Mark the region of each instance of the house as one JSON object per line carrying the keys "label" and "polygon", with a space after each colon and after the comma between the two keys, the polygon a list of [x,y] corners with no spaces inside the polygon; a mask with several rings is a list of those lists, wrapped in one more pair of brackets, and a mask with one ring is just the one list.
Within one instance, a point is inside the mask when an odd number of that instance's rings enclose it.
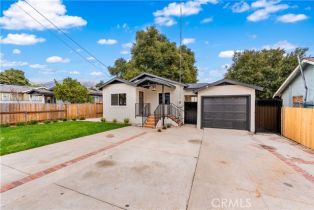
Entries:
{"label": "house", "polygon": [[122,121],[127,117],[130,123],[147,127],[159,127],[168,123],[175,125],[180,125],[184,123],[190,123],[195,124],[199,128],[207,127],[240,129],[255,132],[255,94],[256,90],[262,90],[262,88],[255,86],[225,79],[212,83],[207,83],[185,84],[148,73],[143,73],[129,80],[125,80],[118,78],[114,78],[106,82],[101,88],[103,92],[103,111],[105,119],[113,122],[113,120]]}
{"label": "house", "polygon": [[53,95],[51,91],[44,87],[34,87],[26,86],[12,85],[0,84],[0,103],[54,103],[55,100]]}
{"label": "house", "polygon": [[103,103],[102,95],[102,91],[97,90],[93,89],[89,89],[89,94],[91,98],[91,102],[94,103]]}
{"label": "house", "polygon": [[[273,97],[281,98],[283,102],[283,107],[314,107],[314,57],[310,58],[304,58],[301,63],[302,71],[303,71],[304,79],[303,78],[301,72],[300,66],[298,65],[287,78],[275,93]],[[307,92],[305,86],[305,84],[307,88]]]}

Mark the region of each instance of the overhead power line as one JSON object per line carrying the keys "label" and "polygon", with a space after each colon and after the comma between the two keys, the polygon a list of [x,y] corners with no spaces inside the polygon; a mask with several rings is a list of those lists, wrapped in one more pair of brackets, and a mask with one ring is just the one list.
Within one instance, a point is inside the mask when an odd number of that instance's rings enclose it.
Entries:
{"label": "overhead power line", "polygon": [[[28,5],[34,10],[41,16],[48,21],[51,25],[65,36],[81,49],[86,52],[89,56],[93,57],[96,61],[104,67],[107,68],[107,65],[106,65],[99,59],[93,54],[90,52],[84,47],[76,41],[69,35],[66,33],[60,28],[55,24],[48,18],[37,9],[33,6],[26,0],[23,0],[23,2],[24,2]],[[84,59],[88,61],[89,63],[93,63],[87,59],[84,56]],[[40,23],[40,25],[41,25],[46,28],[47,27]],[[24,10],[22,11],[26,12],[29,15],[31,15]],[[77,53],[78,53],[75,49],[74,51]],[[107,72],[105,73],[109,76]],[[36,22],[39,22],[37,19]],[[34,17],[31,18],[35,19]],[[50,29],[48,28],[50,30],[52,29]],[[63,41],[64,43],[64,40]]]}

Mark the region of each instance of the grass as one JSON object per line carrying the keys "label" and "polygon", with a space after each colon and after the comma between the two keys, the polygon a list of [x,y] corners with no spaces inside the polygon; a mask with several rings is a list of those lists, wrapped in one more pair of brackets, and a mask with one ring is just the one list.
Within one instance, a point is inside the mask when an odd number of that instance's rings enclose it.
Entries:
{"label": "grass", "polygon": [[84,136],[119,128],[127,126],[123,124],[111,123],[98,122],[76,121],[67,121],[65,122],[54,123],[48,124],[41,124],[29,125],[13,127],[1,127],[0,130],[1,135],[0,140],[0,147],[1,145],[0,155],[3,155],[16,152],[38,147],[67,140]]}

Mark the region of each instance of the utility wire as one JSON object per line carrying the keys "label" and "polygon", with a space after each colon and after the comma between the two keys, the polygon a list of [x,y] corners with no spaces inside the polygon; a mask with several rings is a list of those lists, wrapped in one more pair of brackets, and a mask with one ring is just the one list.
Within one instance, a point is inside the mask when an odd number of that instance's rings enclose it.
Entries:
{"label": "utility wire", "polygon": [[22,11],[30,17],[36,22],[48,30],[49,30],[50,33],[60,41],[67,47],[77,54],[86,61],[95,67],[98,68],[98,66],[97,66],[92,62],[78,52],[77,53],[76,49],[71,46],[58,36],[50,29],[48,28],[40,22],[34,17],[30,14],[17,4],[16,4]]}
{"label": "utility wire", "polygon": [[[41,16],[47,20],[51,25],[64,35],[75,44],[80,48],[85,51],[88,55],[94,58],[99,63],[104,67],[107,68],[107,66],[100,60],[85,48],[80,44],[72,38],[60,28],[55,24],[48,18],[39,11],[34,7],[26,0],[21,0],[27,4]],[[109,74],[106,71],[107,75]]]}

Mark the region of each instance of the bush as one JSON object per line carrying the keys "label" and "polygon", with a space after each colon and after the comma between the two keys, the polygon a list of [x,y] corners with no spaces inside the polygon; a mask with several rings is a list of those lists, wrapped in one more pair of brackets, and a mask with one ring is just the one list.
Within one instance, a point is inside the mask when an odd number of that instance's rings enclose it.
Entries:
{"label": "bush", "polygon": [[129,124],[129,118],[125,118],[124,120],[124,124]]}
{"label": "bush", "polygon": [[73,117],[72,121],[76,121],[78,119],[74,118]]}
{"label": "bush", "polygon": [[68,120],[65,118],[61,120],[64,121],[64,122]]}
{"label": "bush", "polygon": [[24,122],[19,122],[15,125],[19,126],[23,126],[27,124]]}
{"label": "bush", "polygon": [[44,120],[44,124],[48,124],[52,122],[50,120],[46,120],[45,122]]}
{"label": "bush", "polygon": [[165,126],[163,126],[162,129],[164,129],[164,130],[168,128]]}
{"label": "bush", "polygon": [[172,124],[170,123],[169,122],[166,126],[168,127],[166,128],[171,128]]}
{"label": "bush", "polygon": [[0,127],[9,127],[11,125],[7,123],[4,124],[1,124]]}
{"label": "bush", "polygon": [[114,118],[112,122],[114,123],[117,123],[117,120],[115,119]]}
{"label": "bush", "polygon": [[57,121],[59,120],[55,119],[51,121],[54,123],[59,122]]}
{"label": "bush", "polygon": [[162,131],[159,127],[157,131],[160,132]]}
{"label": "bush", "polygon": [[85,117],[80,117],[79,120],[85,120]]}
{"label": "bush", "polygon": [[38,124],[38,121],[36,120],[32,120],[28,122],[28,124],[33,125]]}
{"label": "bush", "polygon": [[106,119],[105,118],[101,118],[101,122],[106,122]]}

